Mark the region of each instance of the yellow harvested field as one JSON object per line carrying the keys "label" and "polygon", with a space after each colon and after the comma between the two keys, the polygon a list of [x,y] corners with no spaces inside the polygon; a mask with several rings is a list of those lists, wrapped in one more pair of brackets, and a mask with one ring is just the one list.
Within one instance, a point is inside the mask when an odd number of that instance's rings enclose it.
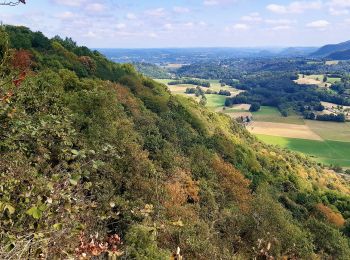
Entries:
{"label": "yellow harvested field", "polygon": [[325,65],[335,65],[339,64],[339,61],[337,60],[333,60],[331,61],[327,61],[326,60]]}
{"label": "yellow harvested field", "polygon": [[173,63],[169,63],[171,64],[167,64],[167,65],[163,67],[168,68],[177,69],[182,67],[188,64],[181,64]]}
{"label": "yellow harvested field", "polygon": [[192,85],[182,84],[180,85],[174,85],[168,86],[169,90],[174,94],[180,94],[185,93],[187,88],[192,88],[196,87]]}
{"label": "yellow harvested field", "polygon": [[314,85],[318,85],[322,84],[322,82],[318,80],[310,78],[306,78],[306,77],[304,78],[300,78],[297,80],[294,81],[298,84]]}
{"label": "yellow harvested field", "polygon": [[249,111],[249,110],[251,106],[250,104],[240,104],[232,106],[231,110],[232,109],[237,110],[244,110]]}
{"label": "yellow harvested field", "polygon": [[234,112],[230,113],[224,113],[234,119],[236,119],[242,117],[249,117],[251,118],[253,116],[252,113],[248,112]]}
{"label": "yellow harvested field", "polygon": [[299,125],[279,123],[263,122],[254,122],[247,127],[247,128],[251,133],[256,134],[260,134],[274,136],[293,138],[304,139],[314,140],[318,140],[322,141],[323,139],[318,135],[311,130],[308,126],[304,125]]}

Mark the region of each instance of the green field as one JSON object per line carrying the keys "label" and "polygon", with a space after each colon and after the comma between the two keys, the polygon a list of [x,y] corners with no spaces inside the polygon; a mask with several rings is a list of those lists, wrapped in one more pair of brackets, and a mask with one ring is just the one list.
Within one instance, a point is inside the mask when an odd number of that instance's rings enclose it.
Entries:
{"label": "green field", "polygon": [[[193,88],[197,86],[195,85],[186,84],[172,85],[168,85],[169,82],[174,80],[172,79],[156,79],[154,80],[158,82],[167,85],[170,90],[173,94],[179,94],[183,95],[190,96],[185,93],[187,87],[188,88]],[[207,107],[213,109],[224,106],[227,96],[218,95],[214,94],[206,94],[207,102]],[[231,91],[232,95],[237,94],[241,91],[239,91],[229,86],[221,86],[221,83],[217,80],[207,80],[210,82],[211,86],[209,89],[213,91],[217,91],[224,90]],[[206,91],[206,88],[201,88],[205,91]]]}
{"label": "green field", "polygon": [[341,80],[341,78],[336,78],[328,77],[327,80],[327,82],[333,84],[337,82],[340,82]]}
{"label": "green field", "polygon": [[283,117],[277,108],[273,107],[262,106],[260,110],[261,111],[255,112],[253,114],[253,120],[263,122],[281,123],[294,124],[303,125],[304,121],[300,116],[296,115],[291,115],[287,117]]}
{"label": "green field", "polygon": [[[305,120],[306,124],[310,129],[321,137],[326,140],[329,140],[345,142],[350,142],[350,123],[325,122],[317,121]],[[350,157],[350,149],[348,153]]]}
{"label": "green field", "polygon": [[207,105],[205,105],[209,108],[216,108],[221,107],[225,104],[226,96],[211,94],[212,95],[206,94],[207,101]]}
{"label": "green field", "polygon": [[277,145],[284,148],[303,153],[312,157],[317,161],[324,164],[331,165],[338,165],[344,167],[350,167],[350,142],[342,142],[326,140],[327,141],[320,141],[279,137],[264,135],[256,135],[258,138],[266,143],[273,145]]}

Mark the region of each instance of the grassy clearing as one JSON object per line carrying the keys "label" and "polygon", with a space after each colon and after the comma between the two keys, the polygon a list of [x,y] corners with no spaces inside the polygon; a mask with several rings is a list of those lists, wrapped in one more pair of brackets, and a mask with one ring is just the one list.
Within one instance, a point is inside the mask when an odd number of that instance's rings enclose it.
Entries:
{"label": "grassy clearing", "polygon": [[[317,121],[305,120],[306,125],[314,132],[316,133],[324,139],[327,140],[339,141],[344,142],[349,142],[350,144],[350,123],[325,122]],[[348,152],[350,155],[350,150]]]}
{"label": "grassy clearing", "polygon": [[303,153],[312,157],[317,161],[324,164],[331,165],[329,164],[338,165],[344,167],[350,167],[350,143],[346,142],[330,141],[331,140],[322,141],[299,139],[289,138],[283,137],[279,137],[264,135],[256,135],[259,139],[269,144],[273,145],[277,145],[284,148]]}
{"label": "grassy clearing", "polygon": [[[169,89],[173,94],[177,94],[189,96],[194,96],[192,95],[187,95],[185,92],[187,88],[192,88],[196,87],[195,85],[187,84],[172,85],[168,85],[169,82],[174,80],[172,79],[154,79],[158,82],[167,85]],[[207,107],[215,109],[220,108],[218,107],[223,107],[225,103],[225,101],[227,97],[225,96],[213,94],[206,94],[207,102]],[[221,83],[217,80],[208,80],[211,84],[210,90],[215,91],[226,90],[231,92],[232,96],[237,95],[241,92],[241,91],[228,86],[221,86]],[[201,88],[206,92],[207,88]]]}
{"label": "grassy clearing", "polygon": [[207,100],[207,105],[205,105],[209,108],[218,108],[223,106],[227,97],[226,96],[211,94],[212,95],[207,94],[206,96]]}
{"label": "grassy clearing", "polygon": [[299,74],[299,78],[295,82],[299,84],[313,85],[317,85],[322,88],[329,87],[333,84],[340,81],[341,79],[342,78],[332,77],[327,78],[327,82],[323,82],[324,78],[324,75],[320,74],[316,75],[307,75]]}
{"label": "grassy clearing", "polygon": [[341,78],[332,77],[328,77],[327,80],[327,82],[333,84],[341,81]]}
{"label": "grassy clearing", "polygon": [[253,119],[254,121],[265,122],[282,123],[291,124],[304,125],[304,121],[300,116],[296,115],[291,115],[287,117],[283,117],[277,108],[273,107],[262,106],[260,111],[256,112],[253,113]]}

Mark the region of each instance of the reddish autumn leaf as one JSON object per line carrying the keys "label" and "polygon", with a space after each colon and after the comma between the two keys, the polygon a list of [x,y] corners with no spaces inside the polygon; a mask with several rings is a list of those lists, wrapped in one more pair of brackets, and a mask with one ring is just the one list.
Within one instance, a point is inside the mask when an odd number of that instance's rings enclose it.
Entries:
{"label": "reddish autumn leaf", "polygon": [[19,87],[23,81],[24,81],[27,73],[24,71],[22,71],[20,75],[15,79],[13,80],[13,84],[17,87]]}
{"label": "reddish autumn leaf", "polygon": [[12,64],[12,67],[18,70],[22,71],[29,70],[31,66],[32,62],[32,56],[30,52],[25,50],[17,50],[13,56],[11,64]]}

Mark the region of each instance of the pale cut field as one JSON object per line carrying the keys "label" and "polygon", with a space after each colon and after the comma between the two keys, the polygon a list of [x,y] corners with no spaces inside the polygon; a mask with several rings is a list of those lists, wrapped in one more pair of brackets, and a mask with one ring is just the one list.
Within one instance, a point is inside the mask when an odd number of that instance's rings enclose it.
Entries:
{"label": "pale cut field", "polygon": [[252,117],[252,113],[248,112],[236,112],[232,113],[228,112],[230,113],[224,113],[234,119],[236,119],[242,117],[250,117],[250,118]]}
{"label": "pale cut field", "polygon": [[308,77],[302,78],[302,77],[297,80],[294,81],[298,84],[314,85],[321,85],[322,83],[321,81],[311,78],[306,78]]}
{"label": "pale cut field", "polygon": [[339,64],[339,61],[337,60],[334,60],[330,61],[326,61],[325,64],[328,65],[335,65]]}
{"label": "pale cut field", "polygon": [[188,64],[181,64],[173,63],[169,63],[171,64],[166,64],[168,65],[164,66],[164,68],[177,69],[178,69]]}
{"label": "pale cut field", "polygon": [[[312,131],[321,137],[322,139],[329,140],[345,142],[350,142],[350,123],[327,122],[316,121],[310,120],[305,120],[306,126]],[[350,150],[349,153],[350,155]]]}
{"label": "pale cut field", "polygon": [[308,126],[304,125],[286,124],[282,123],[260,122],[254,122],[247,127],[250,132],[254,134],[258,134],[274,136],[293,138],[313,140],[317,140],[322,141],[323,139],[317,134],[311,130]]}
{"label": "pale cut field", "polygon": [[250,104],[240,104],[232,106],[232,109],[237,110],[244,110],[249,111],[249,110],[251,106]]}

